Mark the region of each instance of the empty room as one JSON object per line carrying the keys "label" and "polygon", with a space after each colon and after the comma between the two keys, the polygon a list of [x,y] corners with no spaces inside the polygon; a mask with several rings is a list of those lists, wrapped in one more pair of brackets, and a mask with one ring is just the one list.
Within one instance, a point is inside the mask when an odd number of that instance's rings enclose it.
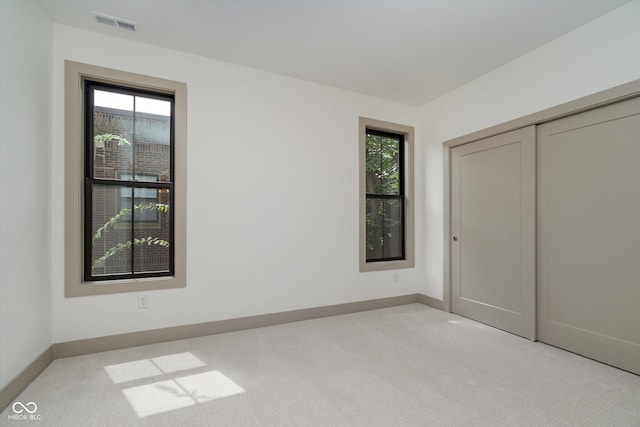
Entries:
{"label": "empty room", "polygon": [[0,0],[0,425],[95,426],[640,426],[640,0],[633,0]]}

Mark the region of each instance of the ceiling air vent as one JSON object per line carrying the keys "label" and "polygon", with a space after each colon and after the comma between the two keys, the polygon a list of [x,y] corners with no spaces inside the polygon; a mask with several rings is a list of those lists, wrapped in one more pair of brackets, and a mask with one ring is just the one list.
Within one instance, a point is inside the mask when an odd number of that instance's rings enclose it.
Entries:
{"label": "ceiling air vent", "polygon": [[94,12],[91,13],[95,15],[96,22],[122,30],[126,31],[135,32],[136,30],[136,23],[134,22],[102,14]]}
{"label": "ceiling air vent", "polygon": [[117,25],[119,29],[129,31],[135,32],[136,30],[135,23],[121,20],[117,20]]}

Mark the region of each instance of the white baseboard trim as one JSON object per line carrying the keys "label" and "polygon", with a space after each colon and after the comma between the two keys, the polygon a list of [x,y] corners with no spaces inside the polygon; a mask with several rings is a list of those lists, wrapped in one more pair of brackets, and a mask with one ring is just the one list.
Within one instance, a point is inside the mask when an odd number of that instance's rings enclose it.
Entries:
{"label": "white baseboard trim", "polygon": [[30,364],[17,375],[4,387],[0,391],[0,412],[2,411],[13,402],[32,381],[39,376],[54,359],[53,354],[53,345],[51,345],[39,356]]}
{"label": "white baseboard trim", "polygon": [[432,307],[442,311],[446,311],[444,307],[444,301],[433,298],[423,294],[416,294],[418,299],[417,303],[418,302],[424,305]]}
{"label": "white baseboard trim", "polygon": [[217,334],[257,328],[311,319],[358,312],[420,302],[417,294],[400,296],[318,307],[231,319],[130,333],[58,343],[54,344],[54,358],[56,359],[144,345]]}

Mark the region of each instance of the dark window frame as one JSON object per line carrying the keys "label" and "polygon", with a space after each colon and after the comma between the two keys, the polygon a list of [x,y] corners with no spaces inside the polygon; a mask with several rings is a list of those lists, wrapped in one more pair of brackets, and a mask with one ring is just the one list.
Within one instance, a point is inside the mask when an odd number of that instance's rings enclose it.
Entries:
{"label": "dark window frame", "polygon": [[[370,135],[398,140],[398,194],[382,194],[365,192],[365,203],[372,199],[383,200],[398,200],[400,205],[401,213],[401,255],[377,258],[370,258],[365,255],[365,263],[400,261],[406,260],[406,222],[405,199],[405,183],[406,179],[405,172],[405,135],[400,133],[385,131],[367,127],[365,129],[365,138]],[[364,231],[368,234],[368,229]],[[384,227],[384,219],[382,222]]]}
{"label": "dark window frame", "polygon": [[[86,282],[107,281],[131,279],[175,276],[175,215],[170,210],[169,221],[169,270],[135,273],[135,244],[131,250],[131,272],[96,275],[92,274],[92,233],[91,228],[93,209],[93,185],[99,185],[131,188],[133,195],[136,188],[147,188],[156,189],[159,195],[161,190],[169,190],[169,205],[172,210],[175,204],[175,96],[171,94],[156,92],[128,86],[111,84],[84,78],[83,83],[84,110],[82,111],[84,127],[83,143],[85,147],[84,170],[84,250],[83,275]],[[93,155],[95,142],[93,137],[94,121],[93,109],[94,105],[93,93],[96,89],[110,92],[161,100],[170,102],[171,107],[170,124],[170,138],[169,181],[160,181],[152,182],[103,178],[94,178],[94,170]],[[135,176],[135,107],[133,113],[132,162],[132,175]],[[135,237],[135,211],[133,207],[136,197],[132,197],[131,236],[131,242]]]}

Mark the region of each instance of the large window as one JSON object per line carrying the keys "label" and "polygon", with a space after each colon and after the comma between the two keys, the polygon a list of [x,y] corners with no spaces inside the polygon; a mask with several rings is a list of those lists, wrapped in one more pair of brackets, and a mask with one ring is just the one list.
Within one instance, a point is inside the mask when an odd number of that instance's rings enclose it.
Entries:
{"label": "large window", "polygon": [[413,155],[412,143],[413,139],[413,129],[409,127],[370,119],[360,118],[361,183],[360,188],[361,198],[360,271],[382,270],[413,267],[413,177],[412,173]]}
{"label": "large window", "polygon": [[65,296],[75,296],[181,287],[186,286],[186,86],[182,83],[67,61],[65,62]]}
{"label": "large window", "polygon": [[[84,83],[85,173],[85,187],[84,222],[85,226],[84,271],[85,281],[109,280],[138,277],[169,276],[173,274],[173,247],[174,223],[171,211],[174,188],[173,170],[174,97],[166,94],[132,89],[124,86],[108,85],[86,79]],[[157,227],[147,227],[151,223]]]}

